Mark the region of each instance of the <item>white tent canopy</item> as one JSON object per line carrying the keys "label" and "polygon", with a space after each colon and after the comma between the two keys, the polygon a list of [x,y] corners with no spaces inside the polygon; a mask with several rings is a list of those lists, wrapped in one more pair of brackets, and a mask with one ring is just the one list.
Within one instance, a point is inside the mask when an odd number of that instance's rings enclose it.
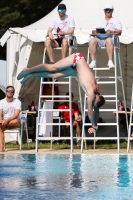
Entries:
{"label": "white tent canopy", "polygon": [[[28,100],[34,100],[37,104],[38,98],[39,85],[40,79],[37,78],[29,80],[25,85],[24,90],[20,90],[21,86],[20,82],[16,80],[17,74],[25,67],[31,67],[37,64],[42,63],[45,37],[51,20],[57,13],[57,6],[52,12],[38,21],[26,27],[22,28],[10,28],[3,36],[0,41],[2,47],[6,42],[7,44],[7,85],[10,84],[14,85],[16,90],[16,96],[21,96],[25,104],[29,104]],[[88,45],[87,44],[89,35],[95,24],[98,19],[104,17],[104,13],[103,10],[104,4],[108,2],[107,0],[96,1],[90,0],[65,0],[61,2],[67,5],[67,13],[71,15],[75,18],[76,25],[75,34],[76,35],[78,44],[79,44],[78,51],[81,51],[85,56],[87,55]],[[133,14],[132,10],[133,6],[133,1],[129,0],[126,4],[124,0],[111,0],[111,2],[114,6],[114,11],[113,16],[118,19],[122,22],[123,30],[121,37],[120,35],[121,49],[121,54],[123,70],[125,81],[126,98],[129,105],[130,102],[130,97],[133,74],[131,72],[133,68],[133,60],[132,56],[133,46],[133,25],[130,20],[133,18]],[[105,52],[99,58],[99,66],[105,60],[107,59]],[[56,60],[61,59],[57,55]],[[61,89],[60,87],[60,92],[65,92]],[[74,86],[76,92],[76,86]],[[24,96],[21,94],[25,94]]]}
{"label": "white tent canopy", "polygon": [[[88,42],[88,34],[91,33],[92,27],[93,29],[95,22],[96,24],[97,19],[104,17],[104,13],[103,10],[104,4],[108,2],[107,0],[101,0],[100,2],[91,0],[65,0],[61,2],[65,4],[66,4],[67,8],[68,14],[72,15],[75,19],[76,25],[75,34],[77,38],[78,44],[83,44],[87,42]],[[118,19],[122,22],[123,32],[121,37],[120,38],[120,42],[124,44],[128,44],[132,42],[133,42],[133,25],[129,19],[133,19],[133,11],[132,13],[133,1],[129,0],[125,5],[125,0],[111,0],[111,2],[114,6],[114,11],[113,16]],[[57,15],[57,6],[54,10],[44,17],[38,21],[26,27],[22,28],[12,28],[8,29],[14,32],[18,33],[31,40],[31,41],[38,42],[44,41],[46,33],[50,23],[51,19],[56,15]],[[5,41],[2,41],[2,45],[3,45]]]}

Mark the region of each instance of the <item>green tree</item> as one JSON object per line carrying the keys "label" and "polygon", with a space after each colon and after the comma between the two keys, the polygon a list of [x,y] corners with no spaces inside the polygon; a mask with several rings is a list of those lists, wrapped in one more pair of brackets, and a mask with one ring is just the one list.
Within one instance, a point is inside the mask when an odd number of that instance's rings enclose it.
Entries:
{"label": "green tree", "polygon": [[0,0],[0,30],[6,30],[11,27],[23,27],[31,24],[35,22],[43,17],[53,10],[61,1],[61,0],[20,0]]}
{"label": "green tree", "polygon": [[[12,28],[19,27],[24,27],[33,23],[37,21],[42,18],[54,9],[61,1],[61,0],[19,0],[0,0],[0,30],[6,30],[10,28],[11,26]],[[2,47],[0,45],[0,59],[6,60],[6,46]],[[2,35],[1,33],[0,38]]]}

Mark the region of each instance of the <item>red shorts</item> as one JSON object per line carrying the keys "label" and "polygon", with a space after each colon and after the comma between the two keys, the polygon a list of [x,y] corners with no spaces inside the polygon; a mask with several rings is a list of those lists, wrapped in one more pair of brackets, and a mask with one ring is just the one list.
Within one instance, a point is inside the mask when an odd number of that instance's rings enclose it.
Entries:
{"label": "red shorts", "polygon": [[76,70],[76,68],[77,62],[81,59],[85,59],[82,53],[74,53],[74,56],[72,69]]}

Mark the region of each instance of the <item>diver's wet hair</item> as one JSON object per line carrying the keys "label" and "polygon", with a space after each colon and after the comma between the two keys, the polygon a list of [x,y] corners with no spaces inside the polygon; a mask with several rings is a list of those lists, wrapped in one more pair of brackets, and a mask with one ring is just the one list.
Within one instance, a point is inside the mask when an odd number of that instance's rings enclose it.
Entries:
{"label": "diver's wet hair", "polygon": [[100,95],[100,97],[99,95],[100,100],[97,104],[97,108],[98,106],[100,108],[103,104],[104,106],[105,101],[105,98],[104,97]]}
{"label": "diver's wet hair", "polygon": [[96,90],[93,92],[97,95],[100,95],[100,92],[97,90]]}

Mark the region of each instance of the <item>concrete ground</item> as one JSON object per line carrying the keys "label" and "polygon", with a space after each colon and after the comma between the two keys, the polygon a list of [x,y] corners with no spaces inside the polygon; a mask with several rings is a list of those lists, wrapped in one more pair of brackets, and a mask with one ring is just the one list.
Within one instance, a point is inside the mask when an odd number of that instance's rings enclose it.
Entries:
{"label": "concrete ground", "polygon": [[39,149],[37,153],[35,149],[25,150],[21,150],[21,151],[18,149],[13,149],[9,148],[11,149],[6,149],[6,151],[4,152],[0,152],[0,154],[128,154],[133,154],[133,149],[131,149],[129,153],[127,153],[127,149],[120,149],[120,152],[118,153],[118,150],[116,149],[95,149],[83,150],[83,153],[81,153],[81,150],[79,149],[74,149],[72,153],[71,153],[71,149],[62,149],[58,150],[52,149],[54,150],[48,149]]}

